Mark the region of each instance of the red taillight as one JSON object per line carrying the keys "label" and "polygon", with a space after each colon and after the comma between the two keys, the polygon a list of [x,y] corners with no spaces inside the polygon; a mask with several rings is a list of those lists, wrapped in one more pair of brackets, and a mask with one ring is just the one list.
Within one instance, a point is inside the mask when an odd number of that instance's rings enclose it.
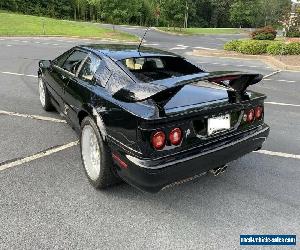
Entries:
{"label": "red taillight", "polygon": [[182,132],[180,128],[174,128],[170,133],[169,135],[169,139],[171,143],[171,144],[176,146],[180,144],[182,140]]}
{"label": "red taillight", "polygon": [[152,145],[156,150],[160,150],[164,148],[166,141],[166,137],[164,132],[160,131],[156,132],[152,137],[152,141],[151,139]]}
{"label": "red taillight", "polygon": [[254,121],[255,117],[255,113],[254,109],[252,109],[248,111],[247,114],[247,121],[248,123],[252,123]]}
{"label": "red taillight", "polygon": [[263,108],[260,106],[259,106],[255,108],[255,118],[257,119],[261,119],[263,114]]}

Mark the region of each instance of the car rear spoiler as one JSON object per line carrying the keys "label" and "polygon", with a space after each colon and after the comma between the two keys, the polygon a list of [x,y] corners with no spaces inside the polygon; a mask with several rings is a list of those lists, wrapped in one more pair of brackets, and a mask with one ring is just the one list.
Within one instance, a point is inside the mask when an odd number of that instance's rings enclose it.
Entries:
{"label": "car rear spoiler", "polygon": [[227,87],[232,90],[240,94],[244,93],[249,86],[257,83],[262,80],[263,76],[259,74],[254,74],[239,72],[218,71],[216,72],[206,72],[161,80],[148,83],[136,83],[136,82],[129,84],[124,87],[113,93],[113,97],[118,100],[126,102],[140,102],[151,98],[155,99],[158,96],[160,100],[167,99],[177,93],[183,86],[197,82],[202,81],[207,81],[216,83],[223,87]]}

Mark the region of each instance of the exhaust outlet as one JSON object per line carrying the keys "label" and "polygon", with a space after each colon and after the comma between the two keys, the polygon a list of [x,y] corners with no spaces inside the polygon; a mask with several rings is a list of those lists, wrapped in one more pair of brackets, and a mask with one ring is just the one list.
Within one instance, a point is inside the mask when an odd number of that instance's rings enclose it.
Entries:
{"label": "exhaust outlet", "polygon": [[228,167],[228,165],[223,165],[223,166],[215,168],[209,171],[209,172],[215,176],[217,176],[224,173]]}
{"label": "exhaust outlet", "polygon": [[221,170],[220,174],[222,174],[227,170],[228,166],[229,165],[224,165],[222,169]]}

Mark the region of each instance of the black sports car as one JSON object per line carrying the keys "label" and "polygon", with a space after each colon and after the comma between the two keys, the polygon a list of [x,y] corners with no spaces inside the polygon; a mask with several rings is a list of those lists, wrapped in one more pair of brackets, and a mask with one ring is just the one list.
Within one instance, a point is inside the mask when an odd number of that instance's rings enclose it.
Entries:
{"label": "black sports car", "polygon": [[227,163],[262,147],[269,133],[269,128],[264,122],[264,105],[265,95],[246,90],[249,85],[255,84],[262,80],[262,75],[237,72],[206,72],[177,55],[152,48],[117,45],[88,45],[73,48],[52,61],[40,60],[38,73],[40,98],[43,108],[48,111],[54,108],[64,115],[73,128],[80,134],[81,153],[84,167],[87,176],[93,186],[101,189],[116,183],[121,179],[138,188],[150,192],[157,192],[162,189],[196,178],[209,171],[217,175],[226,169]]}

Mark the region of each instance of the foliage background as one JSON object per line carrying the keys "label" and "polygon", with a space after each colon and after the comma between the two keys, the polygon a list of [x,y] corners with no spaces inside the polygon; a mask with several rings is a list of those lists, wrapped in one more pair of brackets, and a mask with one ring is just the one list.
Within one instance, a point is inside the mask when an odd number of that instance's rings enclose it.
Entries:
{"label": "foliage background", "polygon": [[87,21],[99,21],[117,24],[127,24],[165,26],[172,26],[183,27],[186,13],[188,13],[189,27],[259,27],[267,25],[278,25],[278,20],[283,20],[284,18],[291,9],[291,0],[0,0],[0,9],[40,16],[46,16],[64,19],[69,19]]}

